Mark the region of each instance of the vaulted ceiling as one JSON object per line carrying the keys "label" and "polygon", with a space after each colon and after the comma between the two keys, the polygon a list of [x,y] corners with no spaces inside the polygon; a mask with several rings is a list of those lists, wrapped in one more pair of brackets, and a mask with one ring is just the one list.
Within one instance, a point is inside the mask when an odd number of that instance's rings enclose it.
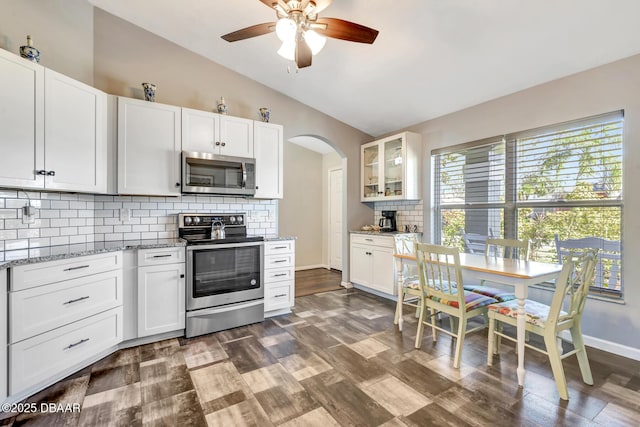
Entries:
{"label": "vaulted ceiling", "polygon": [[258,0],[88,0],[95,6],[225,66],[367,133],[377,136],[552,80],[640,53],[640,0],[336,0],[320,15],[353,21],[379,30],[380,34],[373,45],[361,44],[329,39],[321,52],[313,58],[313,65],[297,72],[294,66],[276,54],[281,42],[274,33],[232,43],[224,42],[220,36],[238,29],[261,23],[275,21],[275,12]]}

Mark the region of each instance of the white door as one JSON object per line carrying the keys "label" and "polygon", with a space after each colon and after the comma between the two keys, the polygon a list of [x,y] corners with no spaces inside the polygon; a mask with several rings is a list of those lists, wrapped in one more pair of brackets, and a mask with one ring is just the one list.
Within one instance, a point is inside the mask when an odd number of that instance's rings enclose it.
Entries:
{"label": "white door", "polygon": [[329,264],[330,268],[342,271],[342,217],[343,209],[342,205],[343,189],[343,173],[342,169],[329,170],[329,232]]}
{"label": "white door", "polygon": [[185,263],[180,264],[173,264],[138,267],[138,337],[147,336],[184,329],[185,325]]}
{"label": "white door", "polygon": [[256,192],[254,196],[256,198],[274,199],[283,197],[283,126],[275,124],[254,121],[254,151],[256,162]]}
{"label": "white door", "polygon": [[254,127],[253,120],[230,116],[223,116],[220,116],[220,143],[221,141],[220,153],[228,156],[245,157],[254,158],[254,141],[253,136]]}
{"label": "white door", "polygon": [[190,109],[182,108],[182,150],[192,152],[214,153],[219,154],[219,148],[220,138],[219,132],[220,122],[220,115],[208,112]]}
{"label": "white door", "polygon": [[371,282],[371,272],[372,274],[371,259],[372,253],[367,246],[356,245],[352,244],[351,246],[350,281],[354,283],[368,286]]}

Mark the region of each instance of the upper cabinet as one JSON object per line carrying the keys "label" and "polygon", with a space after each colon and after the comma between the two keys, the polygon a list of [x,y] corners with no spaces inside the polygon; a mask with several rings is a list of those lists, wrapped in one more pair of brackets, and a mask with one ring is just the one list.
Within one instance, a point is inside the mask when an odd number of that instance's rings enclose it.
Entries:
{"label": "upper cabinet", "polygon": [[118,97],[118,194],[141,195],[178,196],[181,192],[180,172],[181,130],[181,108],[142,100]]}
{"label": "upper cabinet", "polygon": [[276,199],[281,199],[283,196],[283,126],[275,124],[254,121],[254,152],[256,160],[256,189],[255,198]]}
{"label": "upper cabinet", "polygon": [[107,192],[107,146],[106,135],[107,95],[96,89],[0,49],[0,128],[0,148],[9,155],[0,157],[0,186],[96,193]]}
{"label": "upper cabinet", "polygon": [[421,186],[421,138],[419,134],[408,132],[403,133],[361,145],[361,201],[367,202],[389,200],[417,200],[421,198],[420,190]]}
{"label": "upper cabinet", "polygon": [[253,127],[253,120],[223,115],[197,110],[182,108],[182,150],[186,151],[211,153],[239,157],[254,158]]}

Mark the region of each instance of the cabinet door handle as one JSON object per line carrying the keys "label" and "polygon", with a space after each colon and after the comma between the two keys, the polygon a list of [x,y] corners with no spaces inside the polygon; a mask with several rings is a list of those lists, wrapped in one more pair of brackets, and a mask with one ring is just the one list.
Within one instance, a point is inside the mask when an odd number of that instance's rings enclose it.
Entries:
{"label": "cabinet door handle", "polygon": [[216,141],[215,144],[216,146],[220,146],[221,143],[218,141]]}
{"label": "cabinet door handle", "polygon": [[181,185],[181,183],[180,182],[176,182],[175,186],[178,187],[182,186]]}
{"label": "cabinet door handle", "polygon": [[161,258],[170,257],[173,255],[171,254],[165,254],[163,255],[153,255],[153,258]]}
{"label": "cabinet door handle", "polygon": [[71,344],[64,348],[65,350],[70,349],[84,343],[89,341],[90,339],[88,338],[84,338],[86,339],[81,339],[81,340],[75,343]]}
{"label": "cabinet door handle", "polygon": [[77,302],[88,299],[91,297],[89,296],[85,296],[75,299],[73,299],[63,303],[63,305],[71,304]]}
{"label": "cabinet door handle", "polygon": [[279,274],[275,274],[274,277],[288,276],[287,275],[286,273],[281,273]]}
{"label": "cabinet door handle", "polygon": [[221,144],[223,147],[227,145],[225,144],[227,143],[223,142]]}
{"label": "cabinet door handle", "polygon": [[287,294],[277,294],[279,295],[275,295],[274,298],[277,298],[287,296]]}
{"label": "cabinet door handle", "polygon": [[55,176],[55,171],[49,171],[45,174],[47,174],[47,176]]}
{"label": "cabinet door handle", "polygon": [[62,271],[70,271],[82,269],[91,267],[89,266],[91,265],[81,265],[83,266],[79,266],[67,268]]}
{"label": "cabinet door handle", "polygon": [[273,249],[287,249],[287,246],[276,246],[278,247],[274,247]]}
{"label": "cabinet door handle", "polygon": [[373,239],[367,238],[365,238],[366,241],[373,242]]}
{"label": "cabinet door handle", "polygon": [[46,175],[46,171],[44,170],[38,170],[37,173],[39,175],[44,175],[42,176]]}
{"label": "cabinet door handle", "polygon": [[274,263],[278,263],[287,262],[287,260],[275,260]]}
{"label": "cabinet door handle", "polygon": [[185,275],[184,274],[180,274],[180,278],[185,278]]}

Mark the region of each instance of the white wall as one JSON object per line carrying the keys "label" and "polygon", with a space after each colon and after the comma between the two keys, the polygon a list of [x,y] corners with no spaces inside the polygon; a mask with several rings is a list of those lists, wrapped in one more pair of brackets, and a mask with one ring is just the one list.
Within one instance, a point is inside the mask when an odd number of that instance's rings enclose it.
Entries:
{"label": "white wall", "polygon": [[[640,193],[634,189],[636,180],[640,179],[640,54],[629,58],[538,86],[414,126],[408,129],[422,134],[424,146],[423,156],[425,215],[425,241],[431,241],[430,228],[432,212],[427,201],[431,200],[431,171],[430,152],[434,149],[508,133],[572,120],[621,109],[625,111],[624,147],[623,270],[624,296],[625,304],[621,304],[591,299],[587,303],[583,320],[583,333],[591,337],[591,345],[600,345],[618,353],[640,355],[640,263],[635,261],[640,254]],[[546,298],[550,295],[535,290],[530,296]]]}

